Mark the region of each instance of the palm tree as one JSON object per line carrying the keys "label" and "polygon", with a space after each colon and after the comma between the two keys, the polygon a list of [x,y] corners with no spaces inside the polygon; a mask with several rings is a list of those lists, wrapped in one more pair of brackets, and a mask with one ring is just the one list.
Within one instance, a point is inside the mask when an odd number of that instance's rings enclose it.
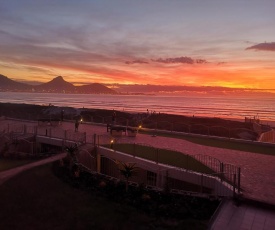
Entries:
{"label": "palm tree", "polygon": [[129,179],[137,173],[137,169],[136,165],[135,167],[136,163],[128,163],[120,162],[119,165],[119,170],[122,176],[123,175],[125,177],[126,181],[126,192],[128,192],[129,183]]}
{"label": "palm tree", "polygon": [[76,155],[77,150],[78,152],[78,147],[76,143],[75,145],[69,146],[68,145],[65,149],[68,154],[68,155],[73,162],[74,163],[76,163],[77,160]]}
{"label": "palm tree", "polygon": [[68,154],[67,153],[67,157],[69,160],[69,169],[70,169],[73,176],[75,177],[79,177],[80,170],[79,170],[76,154],[78,150],[78,147],[76,143],[75,145],[69,146],[66,147],[65,150]]}

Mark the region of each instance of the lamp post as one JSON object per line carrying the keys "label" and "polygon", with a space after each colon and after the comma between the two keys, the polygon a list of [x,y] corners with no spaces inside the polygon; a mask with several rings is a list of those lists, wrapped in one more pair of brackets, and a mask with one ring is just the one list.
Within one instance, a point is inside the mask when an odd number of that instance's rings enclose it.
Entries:
{"label": "lamp post", "polygon": [[110,142],[110,148],[113,149],[114,140],[112,139]]}

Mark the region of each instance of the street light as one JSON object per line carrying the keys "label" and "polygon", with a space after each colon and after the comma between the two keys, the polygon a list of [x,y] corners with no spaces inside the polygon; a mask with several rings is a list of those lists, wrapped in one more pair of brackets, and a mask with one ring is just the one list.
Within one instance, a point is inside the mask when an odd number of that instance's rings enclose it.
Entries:
{"label": "street light", "polygon": [[110,142],[110,148],[113,149],[114,140],[112,139]]}

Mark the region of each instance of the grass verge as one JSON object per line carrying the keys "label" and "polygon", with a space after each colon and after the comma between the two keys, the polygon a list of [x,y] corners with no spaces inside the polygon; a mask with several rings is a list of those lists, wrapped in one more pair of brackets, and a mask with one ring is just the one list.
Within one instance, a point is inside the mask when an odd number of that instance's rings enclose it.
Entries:
{"label": "grass verge", "polygon": [[214,173],[214,171],[205,165],[198,161],[192,157],[186,154],[181,153],[176,151],[164,149],[157,149],[153,147],[140,145],[136,144],[114,144],[112,149],[131,155],[139,157],[160,163],[161,163],[178,167],[202,173],[206,173],[209,174]]}

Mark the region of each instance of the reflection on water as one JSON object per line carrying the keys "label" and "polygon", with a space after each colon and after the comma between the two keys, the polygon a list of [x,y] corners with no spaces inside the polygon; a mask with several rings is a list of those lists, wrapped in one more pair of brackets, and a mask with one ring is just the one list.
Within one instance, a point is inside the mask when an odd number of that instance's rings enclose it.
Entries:
{"label": "reflection on water", "polygon": [[271,120],[275,121],[275,98],[231,98],[219,96],[220,97],[195,97],[173,96],[137,95],[98,95],[76,94],[58,94],[36,93],[26,93],[4,92],[0,92],[0,102],[20,103],[45,105],[52,104],[58,106],[64,106],[80,108],[89,108],[112,109],[130,112],[147,112],[147,108],[149,112],[176,114],[194,116],[202,116],[230,118],[244,119],[245,116],[250,117],[259,116],[261,120]]}

